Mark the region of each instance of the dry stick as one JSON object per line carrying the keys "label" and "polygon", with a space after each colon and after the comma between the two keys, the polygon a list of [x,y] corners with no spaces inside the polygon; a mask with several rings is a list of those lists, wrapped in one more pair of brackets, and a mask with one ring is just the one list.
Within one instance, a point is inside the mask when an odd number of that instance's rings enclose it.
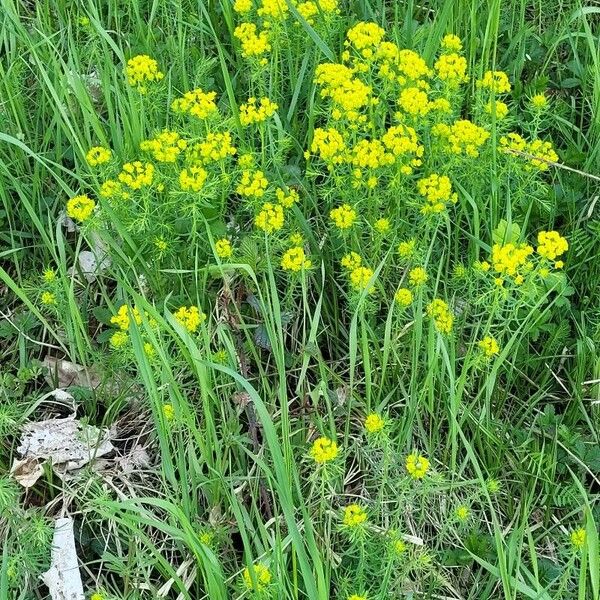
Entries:
{"label": "dry stick", "polygon": [[531,160],[536,160],[547,164],[551,166],[572,172],[580,175],[600,182],[600,176],[593,175],[577,169],[567,166],[563,164],[540,157],[524,152],[512,149],[507,148],[503,150],[510,154],[518,155],[527,158]]}

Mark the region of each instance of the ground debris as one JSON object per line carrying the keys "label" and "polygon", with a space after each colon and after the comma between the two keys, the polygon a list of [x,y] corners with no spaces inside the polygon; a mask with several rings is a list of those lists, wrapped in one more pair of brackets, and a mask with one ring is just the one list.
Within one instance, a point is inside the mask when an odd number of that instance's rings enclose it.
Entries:
{"label": "ground debris", "polygon": [[26,424],[23,429],[20,446],[16,449],[23,458],[14,461],[11,473],[19,483],[25,487],[31,487],[43,473],[42,465],[47,461],[51,462],[54,472],[61,478],[70,471],[79,469],[90,462],[113,451],[110,431],[82,423],[73,416],[61,419],[51,419]]}

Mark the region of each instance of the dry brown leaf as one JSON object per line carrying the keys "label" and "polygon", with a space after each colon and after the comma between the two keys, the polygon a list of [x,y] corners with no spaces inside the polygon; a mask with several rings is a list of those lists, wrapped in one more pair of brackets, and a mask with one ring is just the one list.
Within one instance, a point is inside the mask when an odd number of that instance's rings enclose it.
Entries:
{"label": "dry brown leaf", "polygon": [[65,359],[61,359],[47,355],[42,362],[43,367],[46,367],[49,371],[46,375],[46,379],[49,385],[53,386],[55,377],[58,384],[58,388],[67,388],[71,386],[85,387],[95,389],[102,383],[99,375],[94,367],[88,368]]}

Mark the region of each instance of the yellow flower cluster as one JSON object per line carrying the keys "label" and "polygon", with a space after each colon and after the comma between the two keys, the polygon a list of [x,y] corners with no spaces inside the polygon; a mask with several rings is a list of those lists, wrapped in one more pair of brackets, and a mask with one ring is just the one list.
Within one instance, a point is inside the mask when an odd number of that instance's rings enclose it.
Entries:
{"label": "yellow flower cluster", "polygon": [[315,129],[312,142],[310,148],[310,152],[314,153],[326,163],[331,170],[334,165],[338,165],[344,162],[347,150],[345,142],[341,134],[334,128],[325,129],[319,128]]}
{"label": "yellow flower cluster", "polygon": [[46,306],[56,304],[56,295],[53,293],[49,291],[45,291],[41,293],[40,299],[42,304]]}
{"label": "yellow flower cluster", "polygon": [[312,265],[312,261],[306,257],[304,250],[301,246],[296,246],[287,250],[284,254],[281,260],[281,266],[283,270],[297,272],[305,269],[309,269]]}
{"label": "yellow flower cluster", "polygon": [[487,114],[494,115],[499,120],[503,119],[508,115],[509,109],[507,104],[499,100],[493,100],[487,102],[485,106],[485,110]]}
{"label": "yellow flower cluster", "polygon": [[284,224],[284,212],[281,205],[268,202],[263,205],[261,210],[255,218],[254,222],[256,227],[268,234],[270,234],[281,229]]}
{"label": "yellow flower cluster", "polygon": [[234,31],[234,35],[240,42],[242,50],[242,56],[248,58],[258,58],[262,57],[260,60],[262,64],[266,64],[266,58],[261,56],[271,51],[271,47],[269,40],[268,32],[264,30],[257,33],[258,30],[256,24],[245,22],[236,27]]}
{"label": "yellow flower cluster", "polygon": [[111,150],[107,148],[99,146],[94,147],[90,148],[86,155],[86,160],[89,165],[93,167],[103,164],[111,160],[112,155]]}
{"label": "yellow flower cluster", "polygon": [[443,49],[453,52],[460,52],[462,49],[462,43],[461,39],[457,35],[451,34],[447,34],[442,40],[441,45]]}
{"label": "yellow flower cluster", "polygon": [[399,288],[396,292],[394,298],[397,303],[398,303],[400,307],[405,308],[409,306],[413,301],[413,294],[411,290],[407,288]]}
{"label": "yellow flower cluster", "polygon": [[235,191],[241,196],[258,198],[263,196],[268,185],[268,181],[263,172],[260,170],[253,171],[249,170],[244,170],[242,173],[242,178]]}
{"label": "yellow flower cluster", "polygon": [[221,238],[215,242],[215,251],[218,257],[225,259],[231,257],[233,253],[233,248],[230,240],[226,238]]}
{"label": "yellow flower cluster", "polygon": [[244,126],[265,121],[266,119],[274,114],[278,108],[278,105],[265,96],[258,101],[255,97],[250,97],[246,103],[240,106],[240,123]]}
{"label": "yellow flower cluster", "polygon": [[126,65],[125,72],[129,85],[137,88],[140,93],[145,93],[147,90],[146,84],[149,82],[157,82],[163,79],[165,75],[159,70],[157,61],[146,55],[137,55],[129,60]]}
{"label": "yellow flower cluster", "polygon": [[365,419],[364,424],[365,430],[370,434],[374,434],[378,433],[384,429],[385,425],[385,421],[379,414],[375,413],[370,413]]}
{"label": "yellow flower cluster", "polygon": [[541,110],[547,107],[548,103],[547,97],[542,93],[536,94],[531,98],[531,103],[534,108],[538,110]]}
{"label": "yellow flower cluster", "polygon": [[348,30],[345,45],[352,46],[359,51],[363,58],[372,58],[376,48],[380,43],[385,35],[385,30],[375,23],[369,22],[361,22]]}
{"label": "yellow flower cluster", "polygon": [[414,287],[419,287],[425,284],[428,280],[428,276],[426,270],[422,267],[415,267],[409,271],[408,277],[409,283]]}
{"label": "yellow flower cluster", "polygon": [[182,170],[179,175],[179,183],[182,190],[186,191],[199,192],[203,187],[208,175],[206,170],[202,167],[198,165],[194,165]]}
{"label": "yellow flower cluster", "polygon": [[333,63],[324,63],[317,67],[315,75],[315,83],[321,87],[320,94],[321,98],[330,98],[334,104],[333,119],[339,119],[343,117],[351,121],[366,121],[366,115],[360,113],[360,110],[377,101],[372,95],[372,89],[355,76],[353,70],[341,64]]}
{"label": "yellow flower cluster", "polygon": [[171,105],[171,109],[177,113],[188,114],[200,119],[205,119],[217,113],[218,111],[215,101],[216,95],[216,91],[206,92],[198,88],[187,92],[181,97],[174,100]]}
{"label": "yellow flower cluster", "polygon": [[135,161],[131,163],[126,163],[122,166],[122,170],[118,177],[118,181],[134,190],[138,190],[144,187],[150,186],[152,183],[155,169],[153,163],[143,163],[140,161]]}
{"label": "yellow flower cluster", "polygon": [[417,87],[407,87],[401,91],[398,103],[402,111],[414,117],[422,117],[428,114],[431,109],[427,92]]}
{"label": "yellow flower cluster", "polygon": [[262,17],[272,18],[278,20],[285,19],[289,10],[285,0],[261,0],[261,4],[257,11],[257,14]]}
{"label": "yellow flower cluster", "polygon": [[183,139],[177,132],[166,130],[152,138],[141,142],[140,146],[140,150],[149,152],[153,155],[154,159],[160,162],[172,163],[176,161],[180,153],[187,148],[187,141]]}
{"label": "yellow flower cluster", "polygon": [[276,192],[276,196],[279,203],[285,208],[291,208],[299,199],[299,195],[297,191],[291,188],[289,190],[287,194],[283,189],[277,187]]}
{"label": "yellow flower cluster", "polygon": [[449,87],[456,87],[461,84],[468,81],[467,70],[467,62],[465,58],[454,52],[447,54],[442,54],[437,60],[434,66],[438,78],[446,83]]}
{"label": "yellow flower cluster", "polygon": [[363,168],[372,169],[376,169],[385,166],[389,166],[395,162],[395,157],[391,152],[387,152],[384,144],[378,139],[371,140],[363,139],[358,142],[352,149],[349,156],[349,162],[354,168],[359,169]]}
{"label": "yellow flower cluster", "polygon": [[393,155],[397,159],[402,157],[406,159],[400,168],[400,172],[406,175],[412,174],[413,168],[421,165],[424,152],[424,148],[419,142],[415,129],[410,126],[402,125],[393,126],[388,129],[381,139],[384,145]]}
{"label": "yellow flower cluster", "polygon": [[338,7],[338,0],[308,0],[298,4],[296,8],[301,16],[311,25],[315,24],[314,16],[320,14],[326,17],[327,15],[339,12]]}
{"label": "yellow flower cluster", "polygon": [[66,207],[66,212],[67,216],[82,223],[91,217],[95,207],[95,202],[88,195],[78,195],[68,200]]}
{"label": "yellow flower cluster", "polygon": [[358,253],[354,252],[350,252],[342,257],[341,263],[342,267],[343,267],[349,271],[352,271],[362,265],[362,258]]}
{"label": "yellow flower cluster", "polygon": [[110,179],[103,182],[100,187],[99,191],[99,195],[103,198],[109,199],[110,198],[118,198],[126,199],[130,198],[130,193],[124,190],[122,185],[120,182]]}
{"label": "yellow flower cluster", "polygon": [[343,522],[344,526],[353,528],[365,523],[367,519],[367,514],[365,510],[360,505],[356,504],[351,504],[343,508]]}
{"label": "yellow flower cluster", "polygon": [[232,137],[230,132],[227,131],[223,132],[211,132],[207,134],[205,140],[189,147],[186,158],[192,162],[199,162],[205,164],[222,160],[235,155],[237,150],[232,143]]}
{"label": "yellow flower cluster", "polygon": [[425,198],[426,203],[421,209],[422,214],[432,214],[439,213],[444,211],[448,202],[456,203],[458,198],[457,194],[452,192],[452,186],[449,177],[445,175],[433,174],[417,181],[417,189],[419,194]]}
{"label": "yellow flower cluster", "polygon": [[500,348],[497,340],[492,336],[486,336],[478,342],[478,345],[485,357],[491,358],[499,354]]}
{"label": "yellow flower cluster", "polygon": [[125,304],[120,307],[116,315],[111,316],[110,322],[118,327],[122,331],[128,331],[132,318],[138,326],[142,323],[142,317],[137,307],[131,307]]}
{"label": "yellow flower cluster", "polygon": [[569,247],[567,240],[555,231],[540,231],[538,234],[538,242],[537,253],[546,259],[553,260],[565,253]]}
{"label": "yellow flower cluster", "polygon": [[[499,276],[503,276],[507,276],[513,278],[515,283],[519,285],[523,283],[524,279],[524,273],[531,271],[533,267],[529,257],[534,253],[531,245],[524,244],[507,243],[503,245],[499,244],[493,244],[491,258],[492,266]],[[502,281],[501,277],[497,278],[497,284],[501,285]]]}
{"label": "yellow flower cluster", "polygon": [[399,255],[402,259],[406,259],[410,258],[414,255],[416,246],[416,240],[412,239],[401,242],[400,243],[397,250]]}
{"label": "yellow flower cluster", "polygon": [[430,466],[429,460],[425,457],[421,455],[415,453],[411,453],[406,457],[405,467],[410,476],[415,479],[420,479],[424,478],[428,471]]}
{"label": "yellow flower cluster", "polygon": [[272,577],[271,573],[267,567],[261,563],[255,563],[251,568],[247,567],[243,570],[242,578],[245,586],[248,590],[256,592],[263,592],[266,588],[271,583]]}
{"label": "yellow flower cluster", "polygon": [[359,266],[350,271],[350,281],[351,285],[355,290],[362,291],[366,289],[370,293],[374,293],[375,288],[370,282],[374,274],[373,270],[364,266]]}
{"label": "yellow flower cluster", "polygon": [[477,86],[491,91],[496,94],[507,93],[511,91],[511,85],[509,81],[508,76],[504,71],[486,71],[482,79],[477,81]]}
{"label": "yellow flower cluster", "polygon": [[446,143],[448,148],[452,153],[460,155],[464,154],[470,157],[475,158],[479,156],[479,150],[484,143],[489,139],[490,133],[482,127],[476,125],[470,121],[465,119],[454,122],[451,126],[442,123],[435,125],[431,130],[433,135],[441,137]]}
{"label": "yellow flower cluster", "polygon": [[184,306],[180,307],[174,314],[175,319],[190,333],[195,333],[200,325],[206,320],[206,315],[196,306],[192,305],[188,307]]}
{"label": "yellow flower cluster", "polygon": [[558,156],[552,146],[551,142],[535,139],[529,142],[519,134],[514,131],[500,138],[500,142],[499,149],[505,152],[524,156],[528,161],[525,167],[527,171],[534,167],[540,170],[547,170],[550,163],[557,162]]}
{"label": "yellow flower cluster", "polygon": [[440,333],[446,335],[450,334],[453,327],[454,318],[447,303],[440,299],[434,299],[427,305],[427,313],[429,317],[433,319],[436,330]]}
{"label": "yellow flower cluster", "polygon": [[357,221],[357,214],[356,210],[346,203],[330,211],[330,216],[336,227],[343,230],[351,227]]}
{"label": "yellow flower cluster", "polygon": [[309,454],[316,463],[321,464],[334,460],[339,455],[339,449],[336,442],[326,437],[320,437],[314,441]]}

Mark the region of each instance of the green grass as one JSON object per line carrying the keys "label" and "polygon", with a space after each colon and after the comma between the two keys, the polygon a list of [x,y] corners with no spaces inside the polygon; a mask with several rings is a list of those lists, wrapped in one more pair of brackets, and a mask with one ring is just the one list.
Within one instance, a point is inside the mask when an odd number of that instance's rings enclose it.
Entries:
{"label": "green grass", "polygon": [[[341,2],[339,15],[309,23],[291,2],[283,43],[274,44],[262,74],[249,67],[233,32],[242,19],[230,2],[123,0],[82,2],[0,0],[0,597],[18,600],[48,597],[38,575],[49,567],[53,520],[65,512],[74,517],[86,598],[98,592],[104,600],[160,598],[350,598],[571,599],[600,598],[598,404],[600,400],[600,229],[598,191],[600,152],[600,8],[579,1]],[[459,200],[448,218],[426,224],[410,206],[414,188],[353,190],[350,177],[303,158],[317,127],[327,127],[327,106],[313,80],[317,64],[338,60],[348,28],[361,20],[377,22],[400,47],[418,50],[432,66],[445,33],[460,35],[470,75],[459,116],[470,117],[481,97],[474,82],[490,69],[504,69],[514,86],[508,97],[516,131],[554,141],[560,164],[536,176],[509,168],[497,147],[503,126],[489,117],[490,151],[472,163],[433,162],[438,171],[448,169]],[[219,174],[211,200],[196,200],[181,193],[143,196],[135,211],[103,203],[108,226],[69,233],[61,221],[67,200],[80,192],[95,197],[105,174],[86,165],[85,154],[92,145],[109,145],[119,164],[139,157],[139,143],[168,126],[203,140],[205,129],[167,110],[173,99],[195,87],[215,91],[224,129],[230,130],[240,151],[252,149],[272,179],[298,188],[302,200],[285,214],[301,235],[314,266],[294,279],[280,271],[283,237],[258,235],[251,222],[262,202],[241,199],[232,191],[241,171],[233,162]],[[100,386],[71,385],[78,419],[114,429],[115,452],[104,471],[90,467],[63,481],[46,465],[42,478],[26,492],[9,475],[24,422],[69,415],[73,408],[47,395],[58,383],[41,365],[46,356],[63,358],[100,374]],[[563,275],[524,299],[501,300],[471,268],[475,261],[487,260],[493,243],[513,240],[533,242],[542,229],[556,229],[570,242]],[[397,243],[414,234],[430,280],[407,314],[394,306],[393,295],[409,268],[398,260]],[[395,225],[389,236],[372,237],[366,229],[343,236],[333,231],[328,212],[345,200],[361,207],[360,218],[371,223],[383,208]],[[128,58],[149,53],[166,75],[158,88],[145,96],[128,86],[123,71]],[[352,293],[338,262],[349,249],[359,250],[372,270],[376,293]],[[252,95],[267,96],[280,105],[275,117],[249,135],[239,122],[238,105]],[[131,327],[126,351],[110,349],[111,317],[124,302],[141,310],[141,322]],[[98,245],[99,236],[112,262],[93,282],[73,270],[82,253]],[[425,307],[432,297],[446,298],[455,314],[455,336],[440,336],[427,316]],[[341,455],[318,469],[308,451],[321,434],[336,440]],[[202,307],[209,317],[193,336],[173,316],[181,305]],[[268,565],[272,582],[259,594],[243,584],[243,569],[257,563]],[[421,482],[407,476],[404,460],[411,451],[427,456],[432,468]],[[353,502],[367,508],[367,525],[351,531],[342,526],[343,508]],[[490,333],[502,339],[499,355],[485,364],[475,342]],[[41,304],[42,272],[55,269],[56,308]],[[385,434],[373,437],[364,432],[364,417],[373,411],[386,418]],[[232,259],[217,259],[213,243],[226,233],[236,241]],[[530,96],[545,91],[552,108],[538,118],[527,108]],[[114,458],[129,456],[139,445],[148,460],[125,471]],[[569,536],[581,527],[587,532],[581,549],[575,549]],[[165,235],[173,246],[162,256],[153,239]],[[456,265],[467,267],[467,277],[454,277]],[[465,520],[455,514],[461,505],[469,509]],[[435,143],[425,127],[427,153]],[[398,556],[393,547],[399,539],[406,547]]]}

